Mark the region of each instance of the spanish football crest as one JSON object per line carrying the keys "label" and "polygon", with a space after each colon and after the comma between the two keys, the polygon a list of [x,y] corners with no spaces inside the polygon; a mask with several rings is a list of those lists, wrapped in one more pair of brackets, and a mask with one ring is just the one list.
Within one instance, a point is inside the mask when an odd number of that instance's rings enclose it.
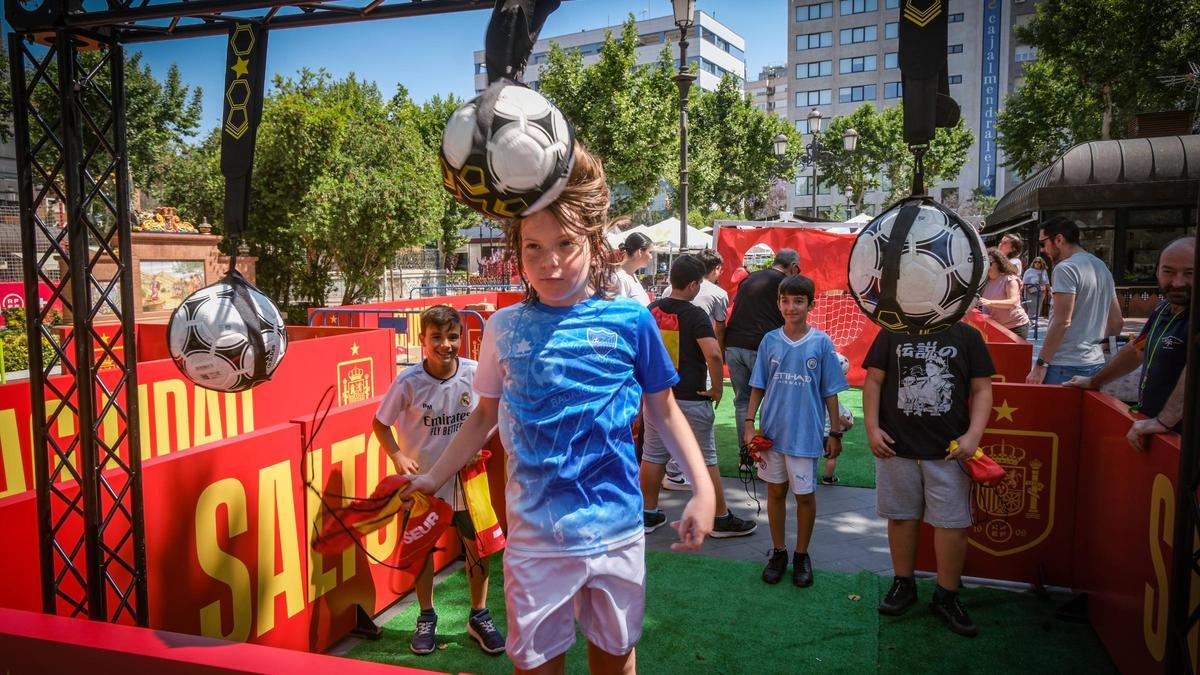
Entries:
{"label": "spanish football crest", "polygon": [[373,376],[373,357],[338,363],[338,405],[345,405],[365,401],[374,397]]}
{"label": "spanish football crest", "polygon": [[1005,478],[992,487],[976,484],[972,502],[975,522],[969,540],[972,545],[994,556],[1010,555],[1034,547],[1049,535],[1054,525],[1054,490],[1058,442],[1057,435],[1051,432],[988,429],[979,447],[1006,470]]}

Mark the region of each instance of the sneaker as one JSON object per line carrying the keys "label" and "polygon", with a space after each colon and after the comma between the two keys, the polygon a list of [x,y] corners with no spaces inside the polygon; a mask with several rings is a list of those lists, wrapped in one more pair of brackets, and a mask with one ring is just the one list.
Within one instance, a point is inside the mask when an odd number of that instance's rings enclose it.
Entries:
{"label": "sneaker", "polygon": [[899,616],[906,612],[911,606],[917,602],[918,598],[915,580],[911,578],[895,577],[892,587],[881,601],[877,609],[880,614],[891,616]]}
{"label": "sneaker", "polygon": [[793,572],[792,579],[795,586],[804,588],[812,586],[814,579],[812,565],[810,556],[806,553],[801,553],[797,551],[794,555],[793,560]]}
{"label": "sneaker", "polygon": [[762,580],[769,584],[778,584],[787,568],[788,562],[787,553],[786,549],[773,549],[770,555],[769,561],[762,574]]}
{"label": "sneaker", "polygon": [[467,631],[469,635],[477,641],[482,651],[492,655],[503,653],[505,649],[505,638],[498,630],[488,610],[484,609],[478,612],[472,612],[468,622]]}
{"label": "sneaker", "polygon": [[831,476],[822,476],[820,482],[825,485],[834,485],[839,483],[841,478],[836,475]]}
{"label": "sneaker", "polygon": [[929,604],[932,612],[942,620],[954,633],[967,637],[974,637],[978,635],[978,629],[970,618],[958,597],[958,592],[946,594],[942,600],[935,600]]}
{"label": "sneaker", "polygon": [[435,638],[435,634],[437,622],[437,614],[429,615],[423,613],[417,617],[416,628],[410,643],[410,649],[414,654],[423,655],[432,653],[436,649]]}
{"label": "sneaker", "polygon": [[691,491],[691,484],[682,472],[669,463],[666,470],[662,483],[664,489],[675,491]]}
{"label": "sneaker", "polygon": [[664,512],[659,508],[654,510],[643,510],[644,526],[644,533],[647,534],[651,533],[665,524],[667,520]]}
{"label": "sneaker", "polygon": [[751,520],[742,519],[733,514],[731,510],[724,515],[714,519],[714,525],[709,535],[711,538],[725,538],[745,536],[751,535],[756,531],[757,523]]}

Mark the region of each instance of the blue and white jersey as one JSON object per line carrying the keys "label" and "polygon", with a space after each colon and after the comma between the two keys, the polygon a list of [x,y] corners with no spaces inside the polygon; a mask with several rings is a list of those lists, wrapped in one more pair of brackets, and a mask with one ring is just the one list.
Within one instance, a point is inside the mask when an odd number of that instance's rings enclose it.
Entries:
{"label": "blue and white jersey", "polygon": [[655,393],[673,386],[678,379],[654,321],[645,307],[629,299],[604,300],[593,298],[571,307],[552,307],[539,303],[513,305],[497,311],[488,321],[482,342],[474,385],[479,396],[499,399],[499,430],[508,454],[506,495],[508,520],[507,547],[531,556],[589,555],[630,543],[643,535],[642,501],[631,429],[643,391]]}
{"label": "blue and white jersey", "polygon": [[836,356],[833,342],[826,333],[812,327],[797,342],[788,339],[781,328],[767,333],[760,344],[754,369],[749,384],[765,391],[760,410],[760,425],[764,436],[773,441],[772,449],[786,455],[805,457],[817,457],[823,455],[825,426],[827,414],[824,399],[847,389],[848,385]]}

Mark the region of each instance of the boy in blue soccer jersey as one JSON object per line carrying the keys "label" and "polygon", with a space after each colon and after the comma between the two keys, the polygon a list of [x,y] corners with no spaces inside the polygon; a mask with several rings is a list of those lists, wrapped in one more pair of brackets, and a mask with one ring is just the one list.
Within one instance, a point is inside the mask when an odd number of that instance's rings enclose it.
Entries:
{"label": "boy in blue soccer jersey", "polygon": [[[755,416],[762,404],[761,434],[774,442],[772,447],[762,452],[758,476],[768,484],[768,517],[773,549],[761,579],[773,585],[780,581],[788,566],[785,536],[786,498],[789,491],[795,495],[797,514],[797,541],[793,561],[793,583],[802,588],[813,584],[812,565],[808,550],[816,515],[815,491],[819,457],[836,458],[841,452],[842,425],[837,394],[849,387],[828,334],[807,325],[807,316],[814,302],[815,285],[808,277],[797,275],[783,280],[778,289],[778,305],[785,322],[783,327],[767,333],[760,344],[757,360],[750,379],[751,395],[744,427],[744,442],[748,444],[756,434]],[[827,418],[831,426],[827,437],[824,429]]]}
{"label": "boy in blue soccer jersey", "polygon": [[509,224],[507,238],[527,285],[525,302],[498,310],[486,324],[474,384],[480,402],[436,463],[423,475],[415,476],[404,492],[435,493],[478,449],[497,422],[507,454],[506,504],[508,528],[503,574],[508,626],[507,651],[517,671],[564,672],[566,652],[574,642],[576,620],[588,643],[588,663],[593,672],[635,672],[634,648],[640,638],[645,602],[643,503],[630,425],[642,402],[646,418],[660,430],[663,443],[693,483],[693,495],[676,526],[681,539],[672,549],[697,550],[714,524],[714,494],[699,447],[670,390],[679,381],[652,315],[636,301],[611,297],[612,272],[606,262],[609,196],[601,162],[576,144],[574,165],[565,189],[549,207]]}

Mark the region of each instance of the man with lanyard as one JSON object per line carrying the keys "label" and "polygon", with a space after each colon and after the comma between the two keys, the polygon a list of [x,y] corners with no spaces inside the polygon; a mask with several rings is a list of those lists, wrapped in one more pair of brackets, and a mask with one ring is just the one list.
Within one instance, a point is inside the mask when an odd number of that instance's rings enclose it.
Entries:
{"label": "man with lanyard", "polygon": [[1187,344],[1190,318],[1189,313],[1193,281],[1195,237],[1189,236],[1172,241],[1160,252],[1156,274],[1161,293],[1165,298],[1152,312],[1138,337],[1120,350],[1101,371],[1091,377],[1076,376],[1064,384],[1089,389],[1098,389],[1108,382],[1134,371],[1140,364],[1142,368],[1139,390],[1139,401],[1135,409],[1150,418],[1136,421],[1128,436],[1130,442],[1137,450],[1144,450],[1144,435],[1179,430],[1182,410],[1176,399],[1181,400],[1183,375],[1187,364]]}

